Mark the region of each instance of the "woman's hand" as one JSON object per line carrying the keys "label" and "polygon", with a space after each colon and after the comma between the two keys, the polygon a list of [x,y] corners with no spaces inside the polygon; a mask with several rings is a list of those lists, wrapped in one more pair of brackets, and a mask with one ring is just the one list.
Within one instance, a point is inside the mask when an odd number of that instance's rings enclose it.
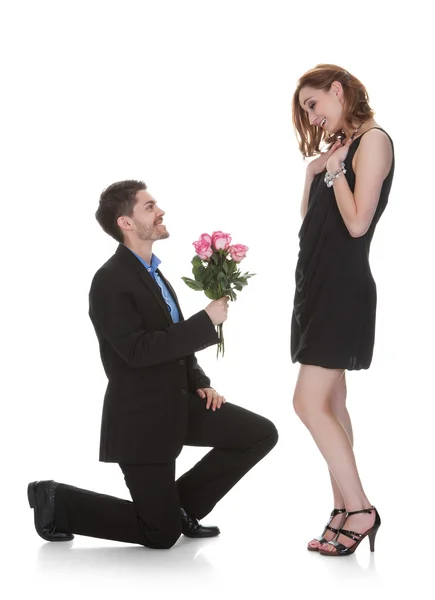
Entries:
{"label": "woman's hand", "polygon": [[344,161],[348,154],[349,148],[352,143],[352,138],[349,138],[346,142],[335,150],[329,157],[326,164],[326,168],[329,173],[334,173],[341,167],[341,163]]}
{"label": "woman's hand", "polygon": [[341,141],[339,138],[329,150],[323,153],[318,157],[310,162],[307,167],[307,174],[314,176],[319,174],[323,172],[327,168],[327,164],[330,158],[340,149],[341,145]]}

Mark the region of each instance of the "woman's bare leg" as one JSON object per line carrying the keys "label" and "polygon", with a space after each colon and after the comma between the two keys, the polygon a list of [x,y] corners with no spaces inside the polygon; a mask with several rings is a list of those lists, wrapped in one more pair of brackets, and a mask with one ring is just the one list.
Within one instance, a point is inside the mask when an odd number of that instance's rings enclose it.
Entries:
{"label": "woman's bare leg", "polygon": [[[301,365],[294,395],[294,406],[297,414],[309,430],[320,451],[324,457],[335,480],[347,511],[353,511],[372,506],[363,490],[356,465],[350,437],[332,409],[331,400],[334,389],[338,384],[343,375],[343,370],[329,369],[311,365]],[[364,532],[372,526],[375,516],[373,511],[371,514],[361,514],[350,517],[345,527],[356,531]],[[354,542],[341,535],[338,541],[349,546]],[[329,546],[323,546],[322,549],[335,550]]]}
{"label": "woman's bare leg", "polygon": [[[346,384],[345,371],[336,385],[333,389],[330,399],[330,403],[331,409],[345,430],[353,446],[353,432],[350,417],[346,405],[347,389]],[[333,494],[333,508],[345,508],[344,501],[336,481],[330,470],[329,471]],[[344,519],[344,514],[339,514],[332,519],[330,526],[337,529],[343,525]],[[314,549],[318,549],[321,545],[318,540],[314,539],[307,544]],[[327,540],[332,540],[335,534],[327,529],[323,537]]]}

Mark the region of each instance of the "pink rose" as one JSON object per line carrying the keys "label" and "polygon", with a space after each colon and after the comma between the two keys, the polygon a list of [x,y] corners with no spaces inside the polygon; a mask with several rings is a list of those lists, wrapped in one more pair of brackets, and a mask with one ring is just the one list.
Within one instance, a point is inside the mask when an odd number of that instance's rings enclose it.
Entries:
{"label": "pink rose", "polygon": [[[213,249],[211,247],[211,238],[206,234],[202,234],[199,240],[193,243],[196,253],[202,260],[206,260],[211,257],[213,253]],[[204,239],[206,235],[210,240]]]}
{"label": "pink rose", "polygon": [[231,259],[235,261],[236,262],[241,262],[246,256],[246,254],[249,249],[248,247],[242,244],[236,244],[229,247],[229,253],[231,257]]}
{"label": "pink rose", "polygon": [[206,233],[202,233],[199,239],[202,240],[207,241],[209,244],[210,246],[212,243],[212,239],[210,235]]}
{"label": "pink rose", "polygon": [[231,238],[230,234],[225,233],[221,231],[217,231],[212,233],[212,243],[213,247],[217,250],[224,249],[222,250],[227,250],[231,243]]}

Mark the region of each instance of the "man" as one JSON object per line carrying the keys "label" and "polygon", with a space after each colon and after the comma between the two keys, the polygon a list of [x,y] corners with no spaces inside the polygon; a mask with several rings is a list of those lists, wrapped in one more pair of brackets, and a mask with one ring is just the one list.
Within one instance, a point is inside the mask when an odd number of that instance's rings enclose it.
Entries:
{"label": "man", "polygon": [[[91,285],[89,314],[99,342],[101,358],[108,380],[103,409],[100,445],[100,461],[119,463],[132,498],[132,502],[50,481],[39,481],[28,484],[28,496],[38,534],[48,541],[71,540],[75,534],[139,544],[152,548],[168,549],[174,545],[181,534],[197,538],[219,535],[219,528],[202,526],[199,522],[236,483],[275,446],[278,438],[276,428],[269,420],[230,403],[210,386],[210,381],[198,364],[195,352],[217,343],[216,326],[227,319],[228,296],[211,302],[205,309],[184,320],[175,292],[158,268],[161,261],[152,253],[153,242],[170,237],[163,222],[164,211],[159,208],[143,182],[133,180],[113,183],[101,195],[96,217],[103,230],[119,242],[118,250],[96,273]],[[175,481],[175,461],[184,445],[213,447],[191,470]]]}

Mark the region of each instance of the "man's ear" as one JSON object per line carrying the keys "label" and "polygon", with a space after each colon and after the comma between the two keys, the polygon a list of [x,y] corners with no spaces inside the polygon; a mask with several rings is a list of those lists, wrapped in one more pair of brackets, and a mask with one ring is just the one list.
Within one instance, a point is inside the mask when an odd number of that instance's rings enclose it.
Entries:
{"label": "man's ear", "polygon": [[121,230],[130,231],[132,228],[133,224],[130,218],[126,216],[121,216],[117,218],[117,223]]}

